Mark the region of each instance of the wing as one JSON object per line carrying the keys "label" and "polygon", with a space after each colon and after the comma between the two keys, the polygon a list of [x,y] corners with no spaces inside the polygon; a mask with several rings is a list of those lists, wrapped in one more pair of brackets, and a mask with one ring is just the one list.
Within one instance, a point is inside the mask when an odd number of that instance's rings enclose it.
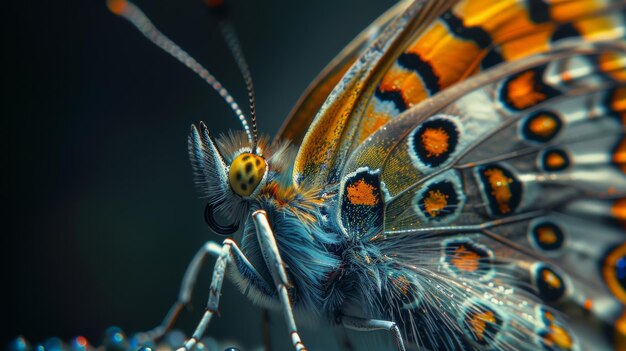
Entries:
{"label": "wing", "polygon": [[551,47],[550,52],[502,64],[468,79],[403,112],[365,140],[353,153],[346,163],[339,194],[339,223],[347,234],[377,247],[387,261],[377,267],[381,272],[388,315],[403,327],[404,332],[413,343],[428,349],[540,349],[555,350],[604,349],[625,347],[626,255],[626,50],[623,8],[601,17],[612,23],[596,37],[572,36]]}
{"label": "wing", "polygon": [[405,110],[464,79],[501,63],[548,51],[558,43],[571,36],[578,35],[590,40],[600,36],[606,38],[615,27],[614,19],[600,15],[613,7],[621,7],[621,1],[545,1],[515,0],[493,1],[465,0],[461,1],[417,1],[385,28],[371,47],[367,49],[348,71],[323,104],[305,135],[295,163],[294,178],[299,185],[313,185],[319,187],[338,182],[348,157],[367,137]]}
{"label": "wing", "polygon": [[403,13],[411,0],[403,0],[383,14],[362,32],[330,62],[308,87],[290,113],[277,134],[276,139],[283,140],[289,140],[296,145],[300,144],[313,119],[332,90],[338,83],[355,61],[371,44],[391,21]]}

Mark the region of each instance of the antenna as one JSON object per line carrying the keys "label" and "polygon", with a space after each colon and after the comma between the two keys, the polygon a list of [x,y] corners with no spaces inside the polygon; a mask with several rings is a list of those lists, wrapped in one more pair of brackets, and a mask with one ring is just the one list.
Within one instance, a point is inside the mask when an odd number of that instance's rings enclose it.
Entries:
{"label": "antenna", "polygon": [[216,16],[219,20],[219,25],[221,33],[235,60],[244,79],[247,89],[249,99],[250,115],[253,131],[254,142],[252,147],[253,153],[256,153],[256,149],[258,137],[255,108],[255,99],[254,88],[251,74],[234,27],[231,21],[225,4],[223,0],[204,0],[205,5],[209,8],[210,12]]}
{"label": "antenna", "polygon": [[169,54],[190,69],[209,84],[226,102],[234,112],[240,121],[255,152],[256,147],[256,123],[253,118],[254,132],[254,138],[251,132],[246,118],[232,96],[228,91],[213,75],[193,58],[156,28],[149,19],[137,6],[130,2],[125,0],[107,0],[107,6],[111,12],[126,19],[138,29],[143,35],[157,46]]}

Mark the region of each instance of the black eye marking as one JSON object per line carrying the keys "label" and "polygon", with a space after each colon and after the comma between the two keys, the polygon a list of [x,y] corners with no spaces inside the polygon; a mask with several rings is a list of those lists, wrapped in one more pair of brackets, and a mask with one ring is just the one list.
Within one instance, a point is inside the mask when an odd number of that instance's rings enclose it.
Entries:
{"label": "black eye marking", "polygon": [[241,180],[243,176],[241,172],[242,171],[238,171],[236,174],[236,180],[240,181]]}
{"label": "black eye marking", "polygon": [[246,174],[248,174],[252,171],[253,165],[250,161],[249,163],[246,163],[245,170]]}
{"label": "black eye marking", "polygon": [[252,185],[254,183],[255,179],[255,177],[253,176],[251,176],[248,181],[248,184]]}
{"label": "black eye marking", "polygon": [[245,191],[247,190],[247,185],[245,183],[241,183],[243,184],[240,184],[241,189]]}
{"label": "black eye marking", "polygon": [[256,159],[255,163],[257,167],[260,166],[261,163],[259,159]]}

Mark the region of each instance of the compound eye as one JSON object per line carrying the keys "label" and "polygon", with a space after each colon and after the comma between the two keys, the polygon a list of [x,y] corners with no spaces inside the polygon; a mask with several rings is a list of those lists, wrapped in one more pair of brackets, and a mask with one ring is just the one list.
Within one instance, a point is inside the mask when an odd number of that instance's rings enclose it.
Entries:
{"label": "compound eye", "polygon": [[260,183],[263,178],[267,167],[266,162],[263,157],[250,153],[242,153],[235,158],[232,163],[229,170],[229,182],[232,189],[235,193],[241,196],[250,196]]}

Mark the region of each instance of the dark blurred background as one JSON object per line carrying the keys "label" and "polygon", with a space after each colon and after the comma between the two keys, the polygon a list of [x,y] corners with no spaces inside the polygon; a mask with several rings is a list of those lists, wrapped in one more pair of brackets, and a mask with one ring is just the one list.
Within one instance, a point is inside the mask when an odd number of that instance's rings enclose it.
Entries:
{"label": "dark blurred background", "polygon": [[[116,324],[128,331],[144,330],[157,325],[177,295],[180,279],[191,257],[206,239],[222,240],[209,232],[202,219],[203,203],[197,199],[186,154],[186,139],[190,124],[203,119],[215,134],[240,126],[225,104],[199,78],[143,38],[130,24],[108,12],[103,1],[4,1],[2,28],[4,61],[2,79],[2,196],[4,201],[2,240],[2,266],[6,274],[2,314],[2,345],[20,334],[35,342],[54,335],[67,339],[80,333],[99,344],[100,335],[107,326]],[[273,135],[311,79],[365,26],[393,4],[392,0],[253,1],[235,0],[230,3],[234,21],[255,80],[260,131]],[[245,86],[219,34],[216,21],[208,16],[200,0],[172,1],[143,1],[136,1],[159,28],[211,70],[233,93],[245,107]],[[260,310],[244,299],[229,282],[225,284],[220,317],[213,320],[208,333],[221,339],[234,337],[249,347],[261,343]],[[195,326],[206,300],[212,263],[201,274],[191,312],[184,314],[179,326],[189,332]],[[310,349],[332,350],[334,342],[326,341],[328,330],[304,326],[303,337]],[[287,349],[288,340],[281,314],[271,314],[272,338],[277,350]]]}

